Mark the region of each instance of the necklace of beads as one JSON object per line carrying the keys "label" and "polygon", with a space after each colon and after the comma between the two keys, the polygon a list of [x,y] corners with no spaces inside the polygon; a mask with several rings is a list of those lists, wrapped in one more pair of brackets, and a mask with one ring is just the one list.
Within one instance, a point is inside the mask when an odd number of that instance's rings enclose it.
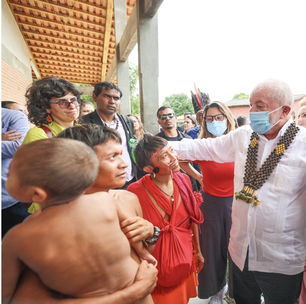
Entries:
{"label": "necklace of beads", "polygon": [[248,204],[252,203],[253,207],[261,203],[257,197],[257,190],[262,187],[278,163],[288,147],[289,147],[299,130],[299,128],[295,124],[294,121],[287,129],[283,135],[274,149],[258,171],[256,170],[258,153],[258,141],[259,135],[255,132],[252,133],[247,153],[247,157],[246,161],[244,179],[244,185],[241,191],[235,193],[235,198],[246,202]]}

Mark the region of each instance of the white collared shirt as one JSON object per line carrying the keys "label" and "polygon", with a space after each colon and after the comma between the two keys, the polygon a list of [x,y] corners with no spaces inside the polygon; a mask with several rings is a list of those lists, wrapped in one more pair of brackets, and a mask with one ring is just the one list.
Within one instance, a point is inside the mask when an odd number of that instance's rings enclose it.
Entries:
{"label": "white collared shirt", "polygon": [[99,116],[104,125],[105,125],[113,129],[116,129],[117,123],[118,120],[118,127],[117,131],[118,131],[121,137],[122,143],[123,152],[122,153],[122,158],[127,162],[128,166],[126,176],[126,180],[127,182],[131,180],[134,176],[131,159],[128,150],[128,145],[125,132],[121,122],[116,113],[114,119],[111,123],[107,123]]}
{"label": "white collared shirt", "polygon": [[[232,259],[239,268],[243,269],[249,246],[249,270],[290,275],[294,275],[303,272],[306,254],[306,128],[300,127],[300,130],[293,141],[280,160],[262,187],[257,192],[261,204],[255,207],[240,200],[233,199],[232,216],[232,225],[230,236],[229,250]],[[234,186],[235,192],[239,192],[242,188],[247,151],[252,130],[249,126],[244,126],[218,138],[200,139],[191,140],[185,139],[181,142],[168,142],[177,152],[181,160],[211,160],[222,163],[235,161]],[[281,137],[292,122],[291,118],[283,127],[275,139],[267,140],[265,136],[259,134],[259,142],[257,171],[273,150]]]}

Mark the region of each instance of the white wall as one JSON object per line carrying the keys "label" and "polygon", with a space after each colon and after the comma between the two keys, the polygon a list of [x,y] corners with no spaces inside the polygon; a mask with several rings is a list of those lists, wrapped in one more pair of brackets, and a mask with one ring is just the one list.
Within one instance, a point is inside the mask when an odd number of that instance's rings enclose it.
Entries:
{"label": "white wall", "polygon": [[30,56],[29,51],[17,24],[13,15],[6,1],[2,0],[2,9],[1,16],[2,22],[1,35],[2,51],[1,58],[5,61],[28,78],[28,79],[32,79],[31,74],[30,60]]}

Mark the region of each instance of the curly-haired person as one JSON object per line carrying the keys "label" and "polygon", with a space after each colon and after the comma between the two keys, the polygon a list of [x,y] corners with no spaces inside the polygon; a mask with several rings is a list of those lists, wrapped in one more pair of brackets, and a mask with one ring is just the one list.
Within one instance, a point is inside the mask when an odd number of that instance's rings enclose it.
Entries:
{"label": "curly-haired person", "polygon": [[[25,95],[27,103],[28,117],[29,121],[36,126],[29,130],[23,142],[25,144],[38,140],[55,137],[65,129],[74,125],[79,116],[79,104],[78,99],[81,93],[75,85],[66,80],[53,77],[49,77],[33,82],[27,90]],[[32,213],[39,209],[39,204],[34,203],[29,207],[29,212]]]}

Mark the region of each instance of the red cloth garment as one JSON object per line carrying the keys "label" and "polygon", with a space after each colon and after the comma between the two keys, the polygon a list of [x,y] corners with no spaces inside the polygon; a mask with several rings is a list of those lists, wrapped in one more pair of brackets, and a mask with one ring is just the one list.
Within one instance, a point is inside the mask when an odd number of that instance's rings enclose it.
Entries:
{"label": "red cloth garment", "polygon": [[213,196],[222,197],[228,197],[234,195],[234,168],[235,164],[234,162],[228,163],[219,163],[212,161],[198,161],[203,175],[204,191],[209,194]]}
{"label": "red cloth garment", "polygon": [[204,221],[203,215],[199,207],[200,204],[198,202],[191,188],[186,181],[187,177],[190,183],[190,181],[188,176],[179,172],[173,174],[173,178],[176,183],[181,190],[180,192],[183,202],[188,213],[190,217],[194,223],[199,225],[200,224]]}
{"label": "red cloth garment", "polygon": [[182,285],[175,289],[170,293],[166,294],[162,294],[152,293],[152,297],[154,304],[184,304],[188,303],[190,298],[198,297],[196,296],[198,295],[197,290],[198,282],[197,275],[194,271],[183,283]]}
{"label": "red cloth garment", "polygon": [[[161,234],[152,254],[157,259],[158,263],[157,267],[159,272],[157,286],[153,293],[164,294],[171,292],[183,283],[189,277],[193,270],[192,263],[193,256],[192,237],[192,222],[199,223],[203,223],[203,217],[192,191],[189,186],[183,174],[179,172],[173,174],[174,184],[174,201],[172,206],[167,197],[163,195],[159,189],[151,179],[149,175],[144,176],[142,179],[130,185],[127,189],[136,194],[141,204],[144,218],[148,220],[161,229]],[[147,191],[164,211],[171,216],[170,222],[165,221],[161,214],[149,197]],[[183,202],[176,208],[180,193]]]}

